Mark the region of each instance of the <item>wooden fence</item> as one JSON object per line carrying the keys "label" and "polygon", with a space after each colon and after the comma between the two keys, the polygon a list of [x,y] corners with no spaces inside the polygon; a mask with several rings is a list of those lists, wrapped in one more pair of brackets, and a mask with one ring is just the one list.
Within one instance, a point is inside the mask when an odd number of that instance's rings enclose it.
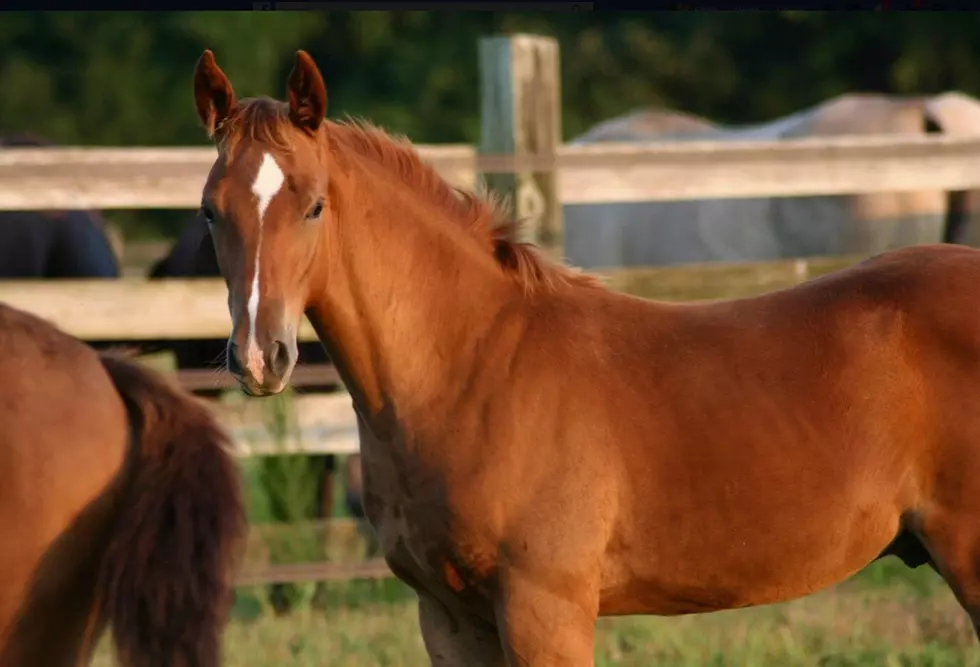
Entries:
{"label": "wooden fence", "polygon": [[[980,137],[914,136],[864,136],[760,142],[561,145],[557,44],[548,38],[518,36],[480,41],[482,130],[480,146],[419,146],[420,152],[450,183],[473,188],[481,179],[512,197],[519,216],[531,218],[532,239],[558,253],[562,249],[561,205],[710,198],[829,195],[980,188]],[[216,155],[211,146],[190,148],[56,148],[0,149],[0,209],[73,209],[197,208],[204,179]],[[229,331],[225,287],[219,279],[149,281],[127,278],[116,281],[0,282],[0,301],[37,313],[83,339],[131,340],[224,337]],[[856,257],[604,270],[612,288],[652,298],[689,299],[746,296],[792,285],[857,261]],[[296,398],[300,437],[285,442],[286,451],[345,454],[357,451],[356,424],[348,396],[341,392]],[[283,452],[271,441],[254,402],[216,402],[215,408],[235,434],[242,457]],[[333,565],[305,564],[243,572],[242,583],[384,575],[384,564],[376,561],[350,569]],[[198,373],[190,384],[200,387],[232,384],[228,377]],[[314,338],[308,325],[299,333],[302,339]],[[318,380],[330,373],[319,368]]]}
{"label": "wooden fence", "polygon": [[[449,183],[472,188],[479,173],[557,171],[560,176],[558,198],[563,205],[712,198],[857,194],[879,192],[971,189],[980,185],[980,136],[907,135],[857,136],[806,138],[771,141],[694,141],[677,143],[564,145],[552,156],[519,156],[481,155],[474,147],[462,145],[418,145],[419,152]],[[199,206],[203,184],[217,154],[214,147],[186,148],[9,148],[0,150],[0,211],[43,207],[59,209],[133,209],[156,208],[194,209]]]}

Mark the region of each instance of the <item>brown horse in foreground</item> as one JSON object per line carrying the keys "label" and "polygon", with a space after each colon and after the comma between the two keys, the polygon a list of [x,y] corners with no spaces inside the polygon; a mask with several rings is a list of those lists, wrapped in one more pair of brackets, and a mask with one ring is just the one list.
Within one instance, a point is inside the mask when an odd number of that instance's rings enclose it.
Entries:
{"label": "brown horse in foreground", "polygon": [[0,303],[0,378],[0,634],[0,667],[77,667],[88,663],[103,628],[111,627],[120,663],[125,667],[218,667],[221,633],[231,598],[231,571],[245,528],[239,470],[227,448],[229,440],[202,403],[133,362],[103,355],[36,317]]}
{"label": "brown horse in foreground", "polygon": [[279,392],[296,362],[296,330],[305,311],[349,387],[359,419],[366,509],[393,571],[418,592],[421,631],[433,665],[592,665],[594,622],[601,615],[708,612],[790,600],[838,583],[885,554],[895,554],[911,566],[929,563],[941,573],[974,621],[980,619],[980,251],[952,245],[901,249],[801,286],[751,299],[697,304],[660,303],[615,293],[511,240],[514,226],[479,197],[454,191],[407,145],[369,126],[326,121],[326,90],[314,62],[301,51],[287,83],[288,102],[237,99],[227,78],[206,50],[193,77],[197,112],[219,150],[203,192],[202,213],[210,220],[233,322],[229,351],[242,386],[254,396]]}

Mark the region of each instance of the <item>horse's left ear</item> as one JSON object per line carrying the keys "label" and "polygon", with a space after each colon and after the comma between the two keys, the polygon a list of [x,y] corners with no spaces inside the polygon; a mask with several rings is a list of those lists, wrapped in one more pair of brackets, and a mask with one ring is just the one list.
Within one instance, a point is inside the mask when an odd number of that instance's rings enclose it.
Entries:
{"label": "horse's left ear", "polygon": [[321,73],[312,58],[304,51],[299,49],[296,53],[296,61],[288,79],[287,90],[290,117],[293,123],[304,130],[315,132],[320,126],[326,115],[327,101],[327,92]]}

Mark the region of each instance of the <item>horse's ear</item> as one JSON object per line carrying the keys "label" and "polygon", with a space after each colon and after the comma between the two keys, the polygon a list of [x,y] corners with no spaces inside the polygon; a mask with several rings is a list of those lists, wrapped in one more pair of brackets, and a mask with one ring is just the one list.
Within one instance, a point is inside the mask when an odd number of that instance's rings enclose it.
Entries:
{"label": "horse's ear", "polygon": [[298,50],[296,54],[296,61],[288,79],[287,90],[291,119],[294,124],[303,129],[312,132],[317,130],[326,116],[327,100],[327,92],[321,73],[312,58],[304,50]]}
{"label": "horse's ear", "polygon": [[199,118],[209,137],[213,137],[222,124],[226,120],[234,113],[237,103],[236,97],[229,79],[216,63],[213,53],[207,48],[198,60],[194,75],[194,94],[196,107]]}

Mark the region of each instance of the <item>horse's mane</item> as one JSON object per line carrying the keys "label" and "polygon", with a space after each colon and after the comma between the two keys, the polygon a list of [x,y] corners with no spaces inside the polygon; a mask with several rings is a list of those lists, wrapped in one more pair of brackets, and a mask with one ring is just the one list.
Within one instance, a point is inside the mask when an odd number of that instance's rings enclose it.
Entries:
{"label": "horse's mane", "polygon": [[[518,241],[517,236],[523,221],[514,219],[509,213],[505,204],[491,193],[478,194],[454,187],[445,181],[436,170],[424,161],[410,142],[405,137],[393,136],[364,120],[348,119],[343,122],[327,121],[327,132],[332,141],[389,169],[451,218],[464,224],[474,239],[478,240],[494,257],[501,268],[516,279],[526,292],[531,293],[540,288],[551,290],[564,286],[600,287],[598,278],[550,260],[542,255],[534,245]],[[215,130],[222,148],[233,151],[235,145],[244,138],[266,143],[286,151],[291,150],[295,129],[289,119],[287,103],[267,98],[254,98],[241,101],[235,114]]]}

